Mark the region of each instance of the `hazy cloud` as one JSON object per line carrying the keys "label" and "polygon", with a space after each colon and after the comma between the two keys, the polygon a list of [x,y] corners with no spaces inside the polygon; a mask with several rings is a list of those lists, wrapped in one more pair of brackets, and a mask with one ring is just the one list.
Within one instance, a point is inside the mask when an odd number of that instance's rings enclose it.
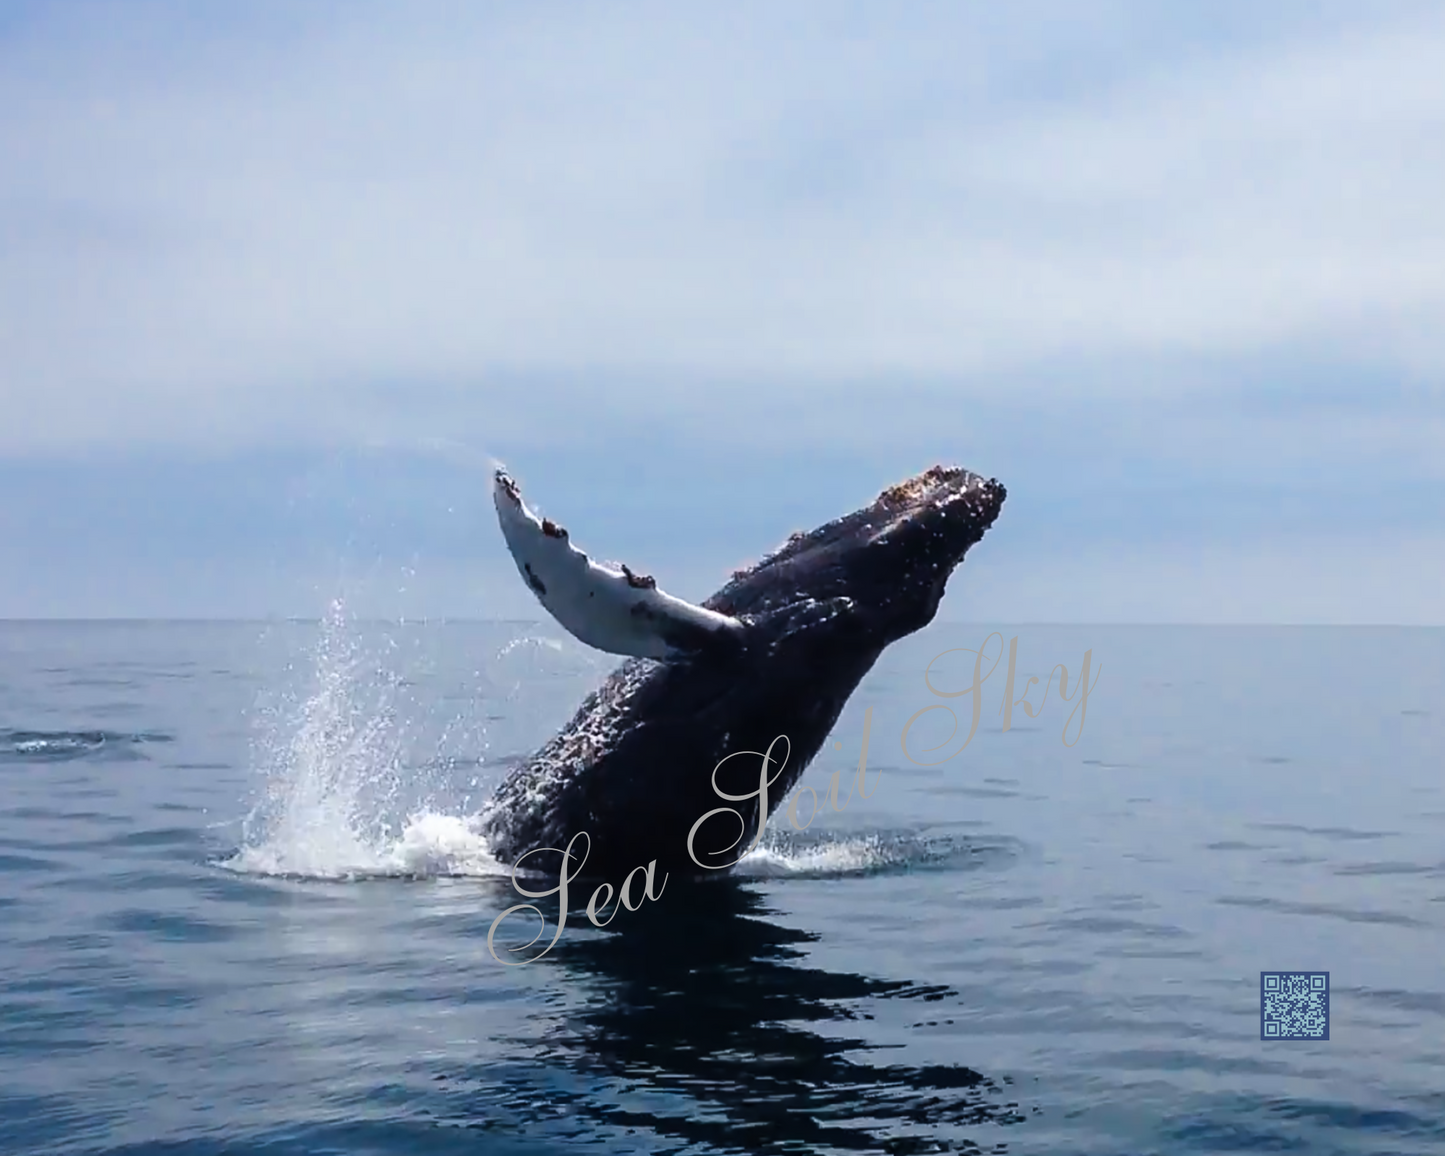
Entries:
{"label": "hazy cloud", "polygon": [[[228,442],[383,434],[387,405],[418,406],[436,423],[530,373],[668,380],[683,395],[759,382],[794,390],[901,374],[928,377],[972,393],[998,388],[995,377],[1065,360],[1214,356],[1293,348],[1360,359],[1439,389],[1445,305],[1445,23],[1437,7],[1281,8],[1267,24],[1228,4],[1198,27],[1144,4],[941,5],[886,12],[866,6],[633,6],[575,6],[257,8],[219,25],[170,5],[43,10],[0,42],[0,247],[0,389],[6,409],[0,451],[185,439]],[[1059,376],[1057,388],[1109,396],[1178,387],[1160,376]]]}

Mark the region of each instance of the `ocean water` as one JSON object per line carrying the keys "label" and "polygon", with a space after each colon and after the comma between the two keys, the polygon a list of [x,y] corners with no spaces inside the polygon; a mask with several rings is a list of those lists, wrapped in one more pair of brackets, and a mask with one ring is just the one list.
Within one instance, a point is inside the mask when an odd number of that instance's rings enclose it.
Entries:
{"label": "ocean water", "polygon": [[[1017,638],[1017,692],[1064,664],[1074,702],[1059,700],[1057,677],[1037,716],[1000,720],[1007,656],[984,683],[972,739],[972,695],[940,698],[938,691],[967,688],[988,627],[937,624],[884,653],[806,777],[823,807],[805,832],[780,815],[732,879],[668,882],[661,897],[594,929],[575,903],[556,945],[535,962],[504,966],[487,946],[495,920],[523,899],[475,829],[477,812],[510,764],[545,740],[614,664],[539,623],[358,623],[338,604],[322,623],[0,622],[0,1154],[357,1153],[1436,1153],[1445,1141],[1445,630],[999,626],[988,653]],[[1329,1040],[1260,1040],[1261,971],[1329,971]],[[539,932],[536,916],[509,915],[494,935],[502,959],[525,959],[551,940],[558,912],[539,901],[547,928],[529,952],[511,952]],[[826,801],[831,776],[852,784],[868,718],[867,792],[837,811]],[[1086,650],[1096,679],[1081,717],[1076,683]]]}

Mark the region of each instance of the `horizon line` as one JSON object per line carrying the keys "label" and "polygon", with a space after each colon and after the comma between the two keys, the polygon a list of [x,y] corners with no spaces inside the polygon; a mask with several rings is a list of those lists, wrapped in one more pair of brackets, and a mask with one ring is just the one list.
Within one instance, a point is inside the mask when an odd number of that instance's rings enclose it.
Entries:
{"label": "horizon line", "polygon": [[[1197,629],[1277,628],[1304,629],[1443,629],[1445,623],[1395,622],[1327,622],[1251,621],[1209,622],[1168,620],[1151,621],[1095,620],[978,620],[942,619],[929,625],[990,627],[1179,627]],[[260,616],[201,616],[191,615],[169,616],[136,615],[88,616],[0,616],[0,625],[43,624],[59,625],[190,624],[235,625],[318,624],[325,620],[322,615],[274,615]],[[366,623],[409,624],[508,624],[533,626],[549,624],[549,619],[444,615],[391,616],[377,615],[347,616],[347,621]]]}

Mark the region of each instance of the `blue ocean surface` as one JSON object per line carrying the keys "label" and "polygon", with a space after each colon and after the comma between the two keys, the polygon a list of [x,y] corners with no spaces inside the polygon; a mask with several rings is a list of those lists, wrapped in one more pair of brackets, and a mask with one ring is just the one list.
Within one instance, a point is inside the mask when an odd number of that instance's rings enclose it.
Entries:
{"label": "blue ocean surface", "polygon": [[[539,623],[356,622],[338,604],[323,622],[0,622],[0,1154],[66,1154],[835,1153],[1445,1153],[1445,631],[1435,629],[934,625],[885,652],[804,779],[822,808],[805,832],[782,810],[733,878],[668,882],[661,897],[593,928],[578,893],[556,945],[535,962],[504,967],[487,947],[494,920],[524,899],[477,831],[476,817],[507,768],[544,741],[616,664]],[[1261,1041],[1261,971],[1330,972],[1329,1040]],[[536,901],[548,923],[540,940],[536,915],[511,914],[494,935],[502,959],[527,959],[553,939],[556,902]],[[991,632],[1004,659],[984,683],[974,737],[972,696],[939,697],[973,682],[973,654]],[[1016,690],[1042,709],[1002,720],[1008,641],[1017,638]],[[1077,681],[1086,650],[1095,682],[1082,713]],[[867,798],[854,787],[866,717]],[[676,766],[638,773],[705,776],[712,768]],[[835,771],[845,808],[827,802]]]}

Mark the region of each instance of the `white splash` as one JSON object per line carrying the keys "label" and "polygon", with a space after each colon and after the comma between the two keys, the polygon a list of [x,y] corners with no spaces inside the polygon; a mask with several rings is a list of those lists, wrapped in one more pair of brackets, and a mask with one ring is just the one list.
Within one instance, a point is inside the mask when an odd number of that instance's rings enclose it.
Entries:
{"label": "white splash", "polygon": [[896,861],[897,855],[886,848],[877,834],[862,837],[832,839],[801,847],[777,847],[764,843],[741,860],[735,869],[737,875],[750,878],[809,877],[826,877],[866,873]]}
{"label": "white splash", "polygon": [[761,878],[805,877],[824,878],[885,872],[975,868],[1016,856],[1019,848],[1010,840],[966,834],[937,827],[918,829],[875,830],[866,834],[805,836],[799,837],[777,828],[765,834],[763,843],[739,863],[734,872],[742,877]]}
{"label": "white splash", "polygon": [[313,686],[293,710],[274,713],[254,749],[257,763],[267,778],[266,795],[243,824],[243,846],[224,866],[240,872],[331,879],[379,876],[506,875],[509,869],[492,858],[475,816],[444,815],[424,805],[403,815],[399,809],[407,736],[396,699],[403,680],[380,665],[367,666],[341,599],[331,603],[314,655]]}
{"label": "white splash", "polygon": [[524,636],[508,642],[498,651],[498,658],[504,658],[520,647],[527,646],[541,647],[560,654],[563,650],[563,645],[561,641],[548,637]]}

